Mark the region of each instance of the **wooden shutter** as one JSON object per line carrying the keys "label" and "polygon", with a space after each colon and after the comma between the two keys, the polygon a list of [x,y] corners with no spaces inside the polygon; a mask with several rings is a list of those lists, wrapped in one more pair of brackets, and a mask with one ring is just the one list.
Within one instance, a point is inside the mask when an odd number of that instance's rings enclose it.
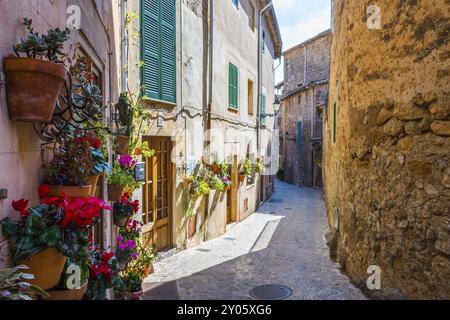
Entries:
{"label": "wooden shutter", "polygon": [[236,109],[238,108],[238,68],[231,63],[229,65],[229,107]]}
{"label": "wooden shutter", "polygon": [[145,95],[151,98],[176,103],[176,46],[176,7],[175,0],[142,0],[142,59],[144,63],[142,74],[142,79]]}
{"label": "wooden shutter", "polygon": [[160,22],[159,7],[159,0],[142,0],[142,59],[144,63],[142,74],[142,79],[145,95],[154,99],[160,99],[160,93],[161,89],[159,80],[161,75],[160,62],[160,47],[159,26]]}

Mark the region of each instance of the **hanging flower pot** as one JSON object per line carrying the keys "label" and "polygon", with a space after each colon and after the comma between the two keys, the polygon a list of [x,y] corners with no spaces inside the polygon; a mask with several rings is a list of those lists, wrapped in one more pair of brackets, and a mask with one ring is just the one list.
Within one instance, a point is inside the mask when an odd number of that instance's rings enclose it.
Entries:
{"label": "hanging flower pot", "polygon": [[116,143],[115,152],[120,155],[123,155],[128,154],[128,153],[130,138],[129,136],[118,135],[117,137],[116,135]]}
{"label": "hanging flower pot", "polygon": [[183,186],[186,190],[189,187],[192,181],[192,178],[190,177],[184,177],[183,180]]}
{"label": "hanging flower pot", "polygon": [[142,154],[142,152],[141,148],[137,147],[136,146],[133,150],[132,155],[134,156],[138,156]]}
{"label": "hanging flower pot", "polygon": [[48,291],[49,295],[49,297],[45,300],[47,300],[70,301],[68,300],[78,301],[82,299],[87,290],[88,282],[89,281],[85,281],[87,282],[78,289],[66,290],[52,290]]}
{"label": "hanging flower pot", "polygon": [[53,247],[48,247],[47,249],[28,258],[28,259],[17,261],[15,265],[25,265],[30,269],[23,272],[34,274],[34,279],[26,281],[30,283],[38,286],[44,290],[47,290],[57,285],[65,265],[66,257]]}
{"label": "hanging flower pot", "polygon": [[36,122],[47,123],[51,121],[58,97],[66,78],[66,71],[64,67],[58,64],[48,61],[30,58],[12,57],[5,57],[4,62],[6,81],[7,102],[10,118],[17,121]]}
{"label": "hanging flower pot", "polygon": [[91,189],[90,196],[93,197],[95,196],[96,191],[99,178],[100,175],[94,175],[89,178],[89,184],[91,185]]}
{"label": "hanging flower pot", "polygon": [[220,165],[219,165],[215,163],[211,165],[211,169],[214,173],[215,174],[219,174],[221,173],[221,169]]}
{"label": "hanging flower pot", "polygon": [[154,269],[153,264],[150,264],[144,268],[144,277],[148,277],[150,274],[154,273]]}
{"label": "hanging flower pot", "polygon": [[122,194],[123,194],[124,186],[118,185],[108,185],[108,195],[109,201],[120,201]]}
{"label": "hanging flower pot", "polygon": [[239,174],[238,177],[238,181],[241,183],[245,181],[246,175],[247,174]]}
{"label": "hanging flower pot", "polygon": [[119,218],[114,217],[113,220],[114,220],[114,224],[119,227],[123,227],[128,224],[130,218],[129,217]]}
{"label": "hanging flower pot", "polygon": [[89,197],[91,194],[91,190],[92,186],[91,185],[81,186],[62,186],[50,185],[50,190],[49,195],[52,196],[61,196],[63,193],[72,198],[79,197]]}

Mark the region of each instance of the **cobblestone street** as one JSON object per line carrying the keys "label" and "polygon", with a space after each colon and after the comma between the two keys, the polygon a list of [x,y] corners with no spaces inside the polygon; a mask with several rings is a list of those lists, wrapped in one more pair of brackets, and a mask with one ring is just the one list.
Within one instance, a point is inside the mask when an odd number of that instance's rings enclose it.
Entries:
{"label": "cobblestone street", "polygon": [[147,291],[144,299],[252,299],[248,293],[254,287],[267,284],[277,284],[291,287],[294,293],[289,299],[365,299],[364,295],[350,283],[347,277],[341,274],[336,265],[330,260],[325,239],[327,220],[322,198],[322,192],[314,189],[297,187],[277,181],[276,192],[271,201],[263,205],[257,212],[241,223],[230,225],[228,232],[219,238],[204,243],[198,247],[181,252],[155,263],[155,273],[145,280],[144,287]]}

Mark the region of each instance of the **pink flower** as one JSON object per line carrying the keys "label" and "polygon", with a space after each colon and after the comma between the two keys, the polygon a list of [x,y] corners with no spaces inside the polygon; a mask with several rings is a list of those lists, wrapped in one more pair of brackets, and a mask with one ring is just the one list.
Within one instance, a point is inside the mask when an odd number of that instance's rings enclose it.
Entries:
{"label": "pink flower", "polygon": [[131,168],[131,169],[135,167],[137,162],[135,159],[134,159],[129,155],[122,155],[118,157],[118,161],[119,163],[122,167]]}
{"label": "pink flower", "polygon": [[136,242],[133,240],[129,240],[126,242],[126,246],[131,249],[137,248],[136,247]]}

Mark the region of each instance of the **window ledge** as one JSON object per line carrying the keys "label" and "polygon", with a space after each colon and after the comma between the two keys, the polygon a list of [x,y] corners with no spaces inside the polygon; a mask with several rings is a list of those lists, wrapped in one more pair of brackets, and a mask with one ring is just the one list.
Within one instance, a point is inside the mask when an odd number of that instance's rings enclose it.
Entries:
{"label": "window ledge", "polygon": [[178,104],[161,100],[154,99],[150,98],[147,97],[142,99],[147,107],[156,108],[173,109],[178,106]]}
{"label": "window ledge", "polygon": [[239,114],[239,109],[238,108],[230,107],[229,105],[228,110],[229,111],[237,114],[238,112]]}

